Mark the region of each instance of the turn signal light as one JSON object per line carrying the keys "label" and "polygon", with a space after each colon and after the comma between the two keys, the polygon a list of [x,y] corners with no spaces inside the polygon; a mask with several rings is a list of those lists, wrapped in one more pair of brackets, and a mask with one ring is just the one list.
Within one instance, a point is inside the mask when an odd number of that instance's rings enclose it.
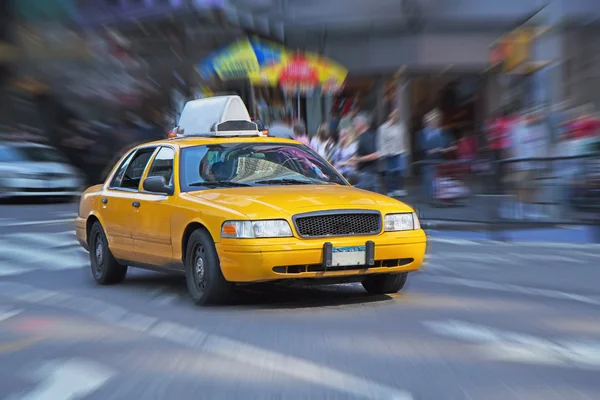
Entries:
{"label": "turn signal light", "polygon": [[226,234],[228,236],[236,236],[237,234],[237,230],[235,225],[230,223],[227,223],[223,225],[222,229],[222,233]]}

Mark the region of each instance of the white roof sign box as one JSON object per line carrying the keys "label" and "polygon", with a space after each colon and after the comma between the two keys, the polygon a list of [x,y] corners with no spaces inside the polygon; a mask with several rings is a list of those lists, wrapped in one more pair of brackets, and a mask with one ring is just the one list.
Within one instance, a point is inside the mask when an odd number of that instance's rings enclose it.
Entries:
{"label": "white roof sign box", "polygon": [[184,136],[193,135],[215,135],[217,130],[214,128],[219,124],[230,121],[240,121],[251,122],[250,116],[244,103],[240,97],[231,95],[233,96],[219,96],[195,100],[187,102],[182,111],[178,126],[183,132]]}

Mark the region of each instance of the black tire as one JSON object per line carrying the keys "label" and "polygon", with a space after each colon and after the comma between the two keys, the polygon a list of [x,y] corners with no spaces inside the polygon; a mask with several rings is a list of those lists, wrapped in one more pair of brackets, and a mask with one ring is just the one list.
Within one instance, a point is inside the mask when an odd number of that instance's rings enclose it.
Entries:
{"label": "black tire", "polygon": [[213,239],[209,233],[204,229],[198,229],[192,233],[187,244],[185,261],[186,279],[189,294],[196,305],[200,305],[217,304],[225,302],[231,295],[233,291],[234,285],[226,280],[223,275],[220,267],[220,263]]}
{"label": "black tire", "polygon": [[97,283],[101,285],[107,285],[119,283],[125,279],[127,271],[127,267],[118,263],[110,251],[107,238],[103,229],[99,222],[95,222],[91,229],[88,240],[91,270],[92,275]]}
{"label": "black tire", "polygon": [[373,275],[368,277],[361,282],[366,291],[372,294],[390,294],[399,292],[405,285],[408,273],[400,273],[398,274],[385,274]]}

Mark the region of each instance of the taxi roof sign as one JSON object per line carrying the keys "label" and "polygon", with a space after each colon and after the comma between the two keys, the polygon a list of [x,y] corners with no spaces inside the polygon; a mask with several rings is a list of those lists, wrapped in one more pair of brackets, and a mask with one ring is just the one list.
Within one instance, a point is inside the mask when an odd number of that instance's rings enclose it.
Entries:
{"label": "taxi roof sign", "polygon": [[259,135],[258,129],[255,123],[251,122],[250,116],[244,103],[240,97],[235,95],[229,96],[220,96],[194,100],[187,102],[182,111],[179,121],[178,130],[183,132],[183,136],[238,136]]}

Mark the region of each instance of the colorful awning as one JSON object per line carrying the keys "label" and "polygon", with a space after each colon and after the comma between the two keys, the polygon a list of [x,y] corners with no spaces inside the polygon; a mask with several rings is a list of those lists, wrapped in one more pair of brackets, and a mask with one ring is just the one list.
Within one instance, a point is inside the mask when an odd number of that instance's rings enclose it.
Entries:
{"label": "colorful awning", "polygon": [[330,60],[315,53],[292,51],[286,49],[280,45],[256,39],[242,39],[210,55],[197,67],[201,76],[206,79],[216,75],[222,80],[241,79],[249,79],[252,84],[259,86],[280,86],[287,91],[307,91],[319,87],[325,92],[335,92],[341,90],[345,82],[348,71],[342,66]]}

